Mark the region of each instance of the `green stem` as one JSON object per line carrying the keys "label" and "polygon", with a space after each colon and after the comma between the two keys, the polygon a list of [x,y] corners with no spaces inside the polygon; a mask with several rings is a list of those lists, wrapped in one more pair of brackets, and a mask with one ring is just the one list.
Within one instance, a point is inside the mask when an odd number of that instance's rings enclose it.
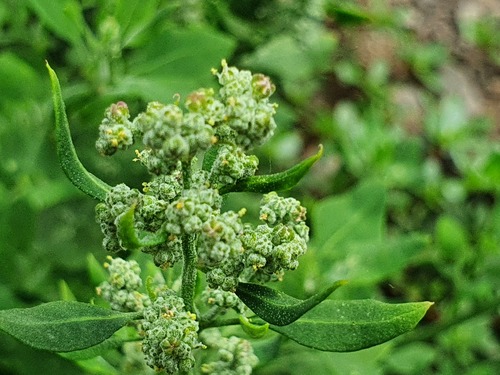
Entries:
{"label": "green stem", "polygon": [[[196,235],[190,234],[183,234],[182,238],[183,256],[183,269],[182,278],[181,297],[183,298],[186,309],[191,312],[195,312],[194,305],[194,298],[196,285],[197,273],[196,264],[197,260],[196,247]],[[190,185],[190,178],[191,172],[190,163],[183,163],[182,167],[183,179],[183,185],[184,189],[189,189]]]}
{"label": "green stem", "polygon": [[197,274],[196,263],[197,259],[196,254],[196,236],[192,235],[184,234],[182,239],[183,247],[183,271],[182,278],[181,297],[183,298],[186,309],[191,312],[194,312],[194,299]]}

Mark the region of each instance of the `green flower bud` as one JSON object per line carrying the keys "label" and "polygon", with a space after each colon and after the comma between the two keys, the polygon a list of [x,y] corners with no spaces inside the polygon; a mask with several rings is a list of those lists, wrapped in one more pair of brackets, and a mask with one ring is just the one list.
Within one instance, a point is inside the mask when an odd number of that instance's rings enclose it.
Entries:
{"label": "green flower bud", "polygon": [[96,143],[96,147],[99,153],[103,155],[112,155],[119,149],[125,149],[132,144],[134,140],[133,133],[133,124],[128,120],[130,116],[129,113],[128,108],[125,102],[120,101],[107,108],[105,112],[105,117],[99,127],[99,137]]}
{"label": "green flower bud", "polygon": [[254,74],[252,77],[252,92],[253,96],[257,99],[262,99],[267,98],[272,95],[275,91],[276,87],[271,81],[269,77],[262,74]]}

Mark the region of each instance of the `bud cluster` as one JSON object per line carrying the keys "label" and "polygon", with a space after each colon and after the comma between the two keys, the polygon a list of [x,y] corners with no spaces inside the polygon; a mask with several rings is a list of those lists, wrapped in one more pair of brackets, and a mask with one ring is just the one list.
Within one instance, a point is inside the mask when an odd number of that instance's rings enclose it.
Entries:
{"label": "bud cluster", "polygon": [[141,270],[138,263],[134,260],[128,261],[118,258],[108,257],[109,263],[105,263],[105,267],[109,273],[108,280],[100,284],[97,288],[97,294],[101,296],[110,303],[112,310],[131,312],[132,311],[142,311],[144,307],[149,305],[150,301],[148,296],[138,291],[142,286],[142,280],[140,276]]}
{"label": "bud cluster", "polygon": [[225,375],[250,375],[253,369],[258,363],[258,357],[254,354],[252,346],[250,342],[244,339],[234,336],[227,338],[222,336],[218,330],[205,330],[200,336],[204,343],[211,349],[217,350],[216,359],[208,363],[204,363],[201,367],[202,374]]}
{"label": "bud cluster", "polygon": [[195,315],[185,310],[183,300],[170,290],[168,290],[161,295],[148,307],[144,309],[144,320],[142,324],[144,332],[144,337],[142,345],[145,356],[146,363],[151,367],[158,371],[163,371],[167,374],[173,374],[186,373],[194,366],[195,362],[193,351],[195,349],[203,347],[203,345],[198,339],[198,323]]}

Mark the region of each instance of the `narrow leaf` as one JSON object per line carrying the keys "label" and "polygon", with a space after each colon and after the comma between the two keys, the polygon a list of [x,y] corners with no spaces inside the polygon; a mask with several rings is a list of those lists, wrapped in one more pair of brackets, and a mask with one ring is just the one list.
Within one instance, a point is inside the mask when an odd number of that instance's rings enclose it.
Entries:
{"label": "narrow leaf", "polygon": [[116,331],[132,320],[140,317],[139,313],[123,313],[84,303],[67,301],[56,301],[29,308],[17,308],[0,311],[0,329],[13,336],[24,343],[35,348],[56,352],[68,352],[87,348],[98,344],[108,338]]}
{"label": "narrow leaf", "polygon": [[49,65],[46,61],[46,66],[49,72],[52,88],[52,92],[54,107],[57,145],[57,151],[60,164],[65,174],[73,184],[83,192],[92,197],[101,201],[105,199],[106,193],[110,190],[110,186],[91,173],[87,171],[80,161],[76,153],[71,137],[68,120],[66,115],[64,102],[62,98],[61,88],[55,71]]}
{"label": "narrow leaf", "polygon": [[232,192],[248,192],[267,193],[271,191],[282,191],[291,189],[299,182],[314,164],[318,160],[320,159],[323,153],[323,147],[321,144],[317,153],[289,169],[285,171],[274,174],[253,176],[243,179],[233,185],[223,187],[219,190],[221,194]]}
{"label": "narrow leaf", "polygon": [[168,239],[166,233],[159,232],[155,233],[146,231],[137,231],[135,228],[134,214],[136,205],[132,205],[127,211],[118,216],[116,221],[117,231],[121,246],[127,249],[132,250],[142,248],[142,247],[153,246],[163,243]]}
{"label": "narrow leaf", "polygon": [[389,304],[371,300],[354,300],[348,301],[326,300],[291,324],[283,327],[281,326],[271,325],[271,329],[284,335],[302,345],[316,349],[335,352],[345,352],[359,350],[381,344],[413,329],[422,318],[433,303],[427,302],[396,304]]}
{"label": "narrow leaf", "polygon": [[335,290],[348,282],[344,280],[336,282],[327,288],[305,300],[296,299],[284,293],[265,286],[251,283],[239,283],[236,292],[239,298],[256,314],[265,321],[278,326],[283,326],[292,323],[321,302],[331,294]]}

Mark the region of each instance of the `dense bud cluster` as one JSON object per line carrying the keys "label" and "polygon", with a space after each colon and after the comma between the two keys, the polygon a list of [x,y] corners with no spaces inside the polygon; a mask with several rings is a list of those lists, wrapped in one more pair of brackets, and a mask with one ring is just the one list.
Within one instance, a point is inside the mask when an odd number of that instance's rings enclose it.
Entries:
{"label": "dense bud cluster", "polygon": [[151,367],[158,371],[163,371],[167,374],[172,374],[187,373],[195,364],[193,349],[204,347],[198,339],[198,323],[195,315],[185,310],[183,300],[172,291],[166,291],[162,295],[158,296],[152,304],[144,310],[144,320],[142,325],[144,330],[143,351],[145,355],[146,363]]}
{"label": "dense bud cluster", "polygon": [[232,336],[228,338],[224,337],[216,330],[205,330],[200,336],[203,341],[209,348],[217,350],[216,359],[208,363],[204,363],[201,367],[201,372],[205,374],[218,375],[250,375],[253,368],[257,365],[258,360],[249,341],[238,337]]}
{"label": "dense bud cluster", "polygon": [[111,263],[105,263],[105,267],[109,273],[108,280],[100,284],[97,289],[97,293],[110,303],[111,309],[119,311],[141,311],[150,304],[149,297],[138,291],[142,286],[142,280],[140,276],[141,270],[138,263],[134,260],[128,261],[118,258],[114,258],[108,257]]}

